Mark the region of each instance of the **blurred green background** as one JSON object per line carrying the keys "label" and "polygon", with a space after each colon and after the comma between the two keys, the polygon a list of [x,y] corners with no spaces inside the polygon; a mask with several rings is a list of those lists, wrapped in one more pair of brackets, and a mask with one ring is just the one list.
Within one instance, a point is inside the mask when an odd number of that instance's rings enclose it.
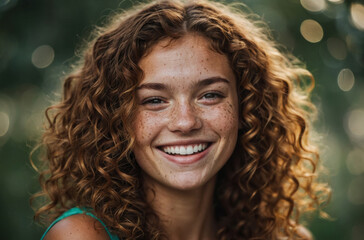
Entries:
{"label": "blurred green background", "polygon": [[[326,209],[333,219],[329,221],[320,219],[316,215],[311,219],[309,227],[312,231],[316,239],[330,239],[355,240],[364,239],[364,48],[364,3],[359,1],[338,0],[245,0],[246,5],[265,20],[273,30],[273,36],[305,63],[316,79],[316,87],[312,96],[320,111],[317,128],[323,135],[322,161],[330,173],[327,179],[333,189],[332,201]],[[80,47],[94,26],[102,23],[108,14],[119,8],[127,8],[134,4],[130,1],[106,0],[102,1],[8,0],[0,0],[0,198],[0,227],[1,239],[40,239],[43,229],[32,221],[33,213],[29,205],[29,196],[38,190],[37,174],[31,167],[29,161],[29,153],[41,131],[43,123],[43,111],[54,99],[61,86],[61,76],[75,60],[75,50]]]}

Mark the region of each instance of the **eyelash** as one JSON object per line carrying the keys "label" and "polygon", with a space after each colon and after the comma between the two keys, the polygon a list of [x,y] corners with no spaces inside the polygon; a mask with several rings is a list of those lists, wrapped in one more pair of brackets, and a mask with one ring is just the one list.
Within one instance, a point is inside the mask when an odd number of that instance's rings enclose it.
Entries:
{"label": "eyelash", "polygon": [[[158,97],[151,97],[153,98],[148,98],[143,101],[142,104],[143,105],[149,104],[154,105],[160,104],[165,102],[164,100]],[[158,103],[156,102],[154,101],[158,101]]]}
{"label": "eyelash", "polygon": [[[221,99],[226,97],[221,94],[216,92],[207,92],[200,98],[203,100],[209,101],[213,101],[217,99]],[[159,97],[153,97],[145,99],[142,103],[142,105],[150,105],[154,106],[165,103],[166,101]]]}
{"label": "eyelash", "polygon": [[[207,92],[209,93],[205,93],[202,97],[202,99],[208,99],[210,100],[220,98],[225,98],[222,94],[215,92]],[[207,95],[213,95],[213,97],[207,97]]]}

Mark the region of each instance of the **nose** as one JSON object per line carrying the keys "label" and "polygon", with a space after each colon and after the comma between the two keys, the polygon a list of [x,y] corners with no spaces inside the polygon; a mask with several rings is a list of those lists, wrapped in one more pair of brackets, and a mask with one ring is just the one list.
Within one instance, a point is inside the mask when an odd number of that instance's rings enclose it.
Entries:
{"label": "nose", "polygon": [[168,126],[170,131],[174,132],[178,132],[187,133],[201,128],[202,126],[202,122],[199,116],[198,112],[193,105],[187,101],[182,101],[180,102],[175,104],[171,113],[170,122],[169,120]]}

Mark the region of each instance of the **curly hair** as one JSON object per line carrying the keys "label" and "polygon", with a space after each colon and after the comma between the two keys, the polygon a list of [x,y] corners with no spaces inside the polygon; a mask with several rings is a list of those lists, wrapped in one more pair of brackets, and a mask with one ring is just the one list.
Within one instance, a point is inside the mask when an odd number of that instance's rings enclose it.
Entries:
{"label": "curly hair", "polygon": [[109,24],[96,30],[94,38],[85,49],[80,63],[64,81],[62,101],[46,109],[47,126],[44,132],[41,145],[45,152],[42,160],[46,166],[40,174],[41,191],[33,198],[44,197],[48,200],[36,211],[35,219],[51,221],[72,206],[90,206],[113,232],[123,239],[160,239],[165,237],[157,216],[146,200],[140,169],[132,153],[135,138],[131,124],[134,118],[136,108],[135,93],[143,72],[137,64],[152,46],[164,39],[178,39],[190,33],[200,34],[210,43],[212,49],[227,56],[236,77],[239,101],[239,120],[241,125],[235,150],[228,162],[218,174],[214,197],[215,214],[218,227],[216,234],[219,239],[277,239],[281,237],[295,238],[300,215],[318,208],[328,199],[329,188],[317,180],[317,169],[319,157],[317,148],[310,139],[311,123],[317,110],[308,97],[315,83],[313,77],[293,56],[281,53],[264,25],[244,13],[219,3],[204,1],[158,1],[115,15]]}

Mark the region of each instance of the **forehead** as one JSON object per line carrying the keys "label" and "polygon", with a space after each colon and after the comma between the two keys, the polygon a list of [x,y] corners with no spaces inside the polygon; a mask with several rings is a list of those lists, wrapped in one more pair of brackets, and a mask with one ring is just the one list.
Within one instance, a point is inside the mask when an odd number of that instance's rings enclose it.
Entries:
{"label": "forehead", "polygon": [[195,79],[217,76],[233,80],[234,76],[228,59],[225,55],[218,53],[212,49],[210,42],[204,37],[194,34],[187,34],[187,35],[176,40],[166,39],[159,42],[151,48],[147,55],[140,60],[139,65],[143,71],[144,75],[142,82],[147,81],[175,78]]}

